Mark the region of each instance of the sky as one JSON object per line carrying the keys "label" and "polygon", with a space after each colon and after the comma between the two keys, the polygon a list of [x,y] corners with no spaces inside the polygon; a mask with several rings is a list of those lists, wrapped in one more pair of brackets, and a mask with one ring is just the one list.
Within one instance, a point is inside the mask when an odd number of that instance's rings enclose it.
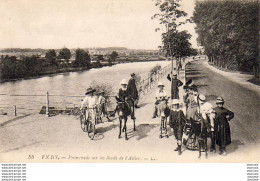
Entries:
{"label": "sky", "polygon": [[[161,42],[161,31],[155,33],[155,29],[160,26],[158,20],[151,20],[151,18],[158,10],[154,0],[0,0],[0,48],[63,48],[61,47],[74,48],[105,47],[124,47],[132,49],[157,49]],[[182,9],[192,16],[194,5],[194,0],[182,0]],[[195,28],[195,24],[188,24],[181,28],[186,29],[193,35],[191,42],[193,47],[197,48]]]}

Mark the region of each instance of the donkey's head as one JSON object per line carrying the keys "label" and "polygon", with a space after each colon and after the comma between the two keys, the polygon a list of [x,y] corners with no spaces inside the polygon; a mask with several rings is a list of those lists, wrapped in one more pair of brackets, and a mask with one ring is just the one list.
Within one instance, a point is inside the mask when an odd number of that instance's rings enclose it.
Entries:
{"label": "donkey's head", "polygon": [[159,116],[162,117],[166,117],[165,112],[167,108],[167,99],[161,99],[160,103],[158,104]]}

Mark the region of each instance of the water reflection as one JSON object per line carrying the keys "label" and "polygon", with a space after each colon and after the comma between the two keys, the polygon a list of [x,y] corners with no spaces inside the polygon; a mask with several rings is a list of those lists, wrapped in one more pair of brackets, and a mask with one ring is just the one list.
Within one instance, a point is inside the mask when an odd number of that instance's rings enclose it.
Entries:
{"label": "water reflection", "polygon": [[[119,87],[119,82],[123,79],[129,79],[132,72],[138,73],[141,77],[146,77],[150,69],[157,64],[159,64],[163,67],[169,64],[171,62],[163,61],[159,61],[157,62],[144,62],[130,63],[120,64],[110,67],[106,67],[77,72],[64,73],[56,75],[46,76],[38,78],[33,79],[21,80],[13,81],[0,84],[0,94],[11,94],[34,95],[43,95],[42,97],[32,96],[34,97],[22,96],[24,97],[16,96],[0,96],[0,108],[2,104],[12,107],[13,105],[17,105],[17,107],[30,108],[36,109],[40,110],[41,106],[45,105],[45,95],[47,91],[52,95],[84,95],[86,88],[90,85],[93,80],[97,82],[101,82],[109,84],[113,86],[113,91],[117,91]],[[64,97],[56,96],[54,97],[50,97],[50,105],[60,107],[74,107],[71,105],[75,104],[78,105],[82,98],[76,97]]]}

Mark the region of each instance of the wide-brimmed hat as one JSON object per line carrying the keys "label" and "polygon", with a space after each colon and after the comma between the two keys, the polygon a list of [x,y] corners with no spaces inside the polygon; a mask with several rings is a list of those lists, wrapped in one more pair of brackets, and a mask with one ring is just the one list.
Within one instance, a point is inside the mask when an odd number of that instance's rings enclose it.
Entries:
{"label": "wide-brimmed hat", "polygon": [[161,82],[159,82],[158,84],[158,88],[160,86],[166,86]]}
{"label": "wide-brimmed hat", "polygon": [[91,88],[88,88],[85,94],[86,95],[92,93],[96,91],[96,89],[94,89],[90,87]]}
{"label": "wide-brimmed hat", "polygon": [[199,94],[198,99],[203,102],[207,101],[206,100],[206,99],[205,95],[201,94]]}
{"label": "wide-brimmed hat", "polygon": [[216,104],[220,103],[224,103],[226,101],[222,98],[224,97],[219,96],[218,98],[217,96],[216,103]]}
{"label": "wide-brimmed hat", "polygon": [[120,85],[127,85],[127,83],[126,79],[123,79],[120,83]]}
{"label": "wide-brimmed hat", "polygon": [[100,94],[106,93],[102,90],[99,90],[95,93]]}
{"label": "wide-brimmed hat", "polygon": [[197,85],[193,84],[191,86],[190,84],[190,89],[194,91],[198,91]]}

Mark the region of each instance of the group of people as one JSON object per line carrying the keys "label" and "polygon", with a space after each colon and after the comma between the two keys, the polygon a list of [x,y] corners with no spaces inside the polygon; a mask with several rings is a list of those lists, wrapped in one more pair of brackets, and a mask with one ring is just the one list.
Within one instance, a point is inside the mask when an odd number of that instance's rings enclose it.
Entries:
{"label": "group of people", "polygon": [[[163,100],[167,100],[171,98],[171,104],[169,114],[169,123],[171,128],[173,128],[174,134],[177,141],[177,146],[175,150],[181,155],[181,150],[182,144],[186,145],[188,140],[191,135],[185,135],[185,124],[190,123],[194,130],[193,134],[200,138],[204,135],[206,140],[208,135],[210,135],[211,143],[210,152],[216,152],[216,143],[219,147],[219,155],[226,155],[226,146],[231,143],[231,135],[229,121],[234,118],[234,113],[225,108],[224,107],[225,100],[221,97],[217,97],[216,102],[217,107],[213,107],[211,103],[207,102],[205,95],[198,92],[196,85],[192,83],[192,80],[187,81],[183,88],[184,88],[185,92],[183,96],[184,110],[181,106],[179,95],[179,87],[184,85],[177,77],[177,74],[172,73],[167,76],[167,80],[171,81],[171,92],[170,98],[164,88],[164,84],[161,82],[158,83],[158,90],[156,91],[153,118],[158,117],[158,104]],[[125,102],[129,110],[129,115],[131,115],[131,119],[136,119],[134,112],[135,108],[139,108],[137,105],[139,97],[135,79],[135,75],[133,72],[128,82],[124,78],[120,83],[121,86],[116,97],[117,101]],[[89,109],[95,108],[97,105],[101,105],[101,109],[105,115],[106,113],[104,91],[96,92],[96,89],[89,88],[86,93],[86,96],[81,105],[82,110],[85,106]],[[116,107],[115,112],[118,111]],[[87,115],[89,115],[88,111]]]}
{"label": "group of people", "polygon": [[[192,125],[194,132],[193,132],[199,139],[204,136],[205,140],[209,134],[211,139],[211,143],[210,152],[216,152],[216,143],[219,147],[219,155],[226,155],[226,146],[231,143],[231,134],[230,130],[229,121],[234,118],[234,113],[225,108],[224,107],[225,100],[221,97],[217,97],[216,102],[216,107],[213,107],[211,103],[207,102],[205,95],[198,92],[196,85],[192,83],[192,80],[187,81],[184,87],[185,92],[183,96],[184,110],[181,106],[179,95],[179,87],[184,84],[177,78],[177,74],[168,74],[167,78],[171,83],[171,104],[169,116],[169,123],[171,128],[173,128],[174,134],[177,141],[177,146],[175,150],[181,155],[181,150],[182,144],[186,145],[188,140],[191,135],[185,135],[185,126],[188,122]],[[157,117],[158,108],[157,107],[161,100],[169,99],[168,95],[164,89],[164,85],[162,82],[158,82],[158,89],[155,98],[155,106],[153,116],[153,118]]]}
{"label": "group of people", "polygon": [[[99,91],[90,87],[91,88],[88,88],[85,94],[86,95],[81,104],[80,109],[81,110],[85,110],[86,112],[86,119],[90,116],[95,116],[96,113],[102,114],[110,121],[107,110],[106,101],[107,99],[105,98],[104,91],[100,90]],[[128,82],[124,79],[120,82],[121,87],[120,88],[116,97],[117,97],[118,101],[126,102],[130,112],[131,112],[131,118],[135,120],[134,110],[135,108],[139,108],[139,106],[137,105],[139,97],[136,85],[135,77],[135,73],[132,73],[130,78]],[[100,111],[93,112],[94,108]],[[115,113],[117,110],[116,108]],[[93,120],[95,119],[90,119]]]}

